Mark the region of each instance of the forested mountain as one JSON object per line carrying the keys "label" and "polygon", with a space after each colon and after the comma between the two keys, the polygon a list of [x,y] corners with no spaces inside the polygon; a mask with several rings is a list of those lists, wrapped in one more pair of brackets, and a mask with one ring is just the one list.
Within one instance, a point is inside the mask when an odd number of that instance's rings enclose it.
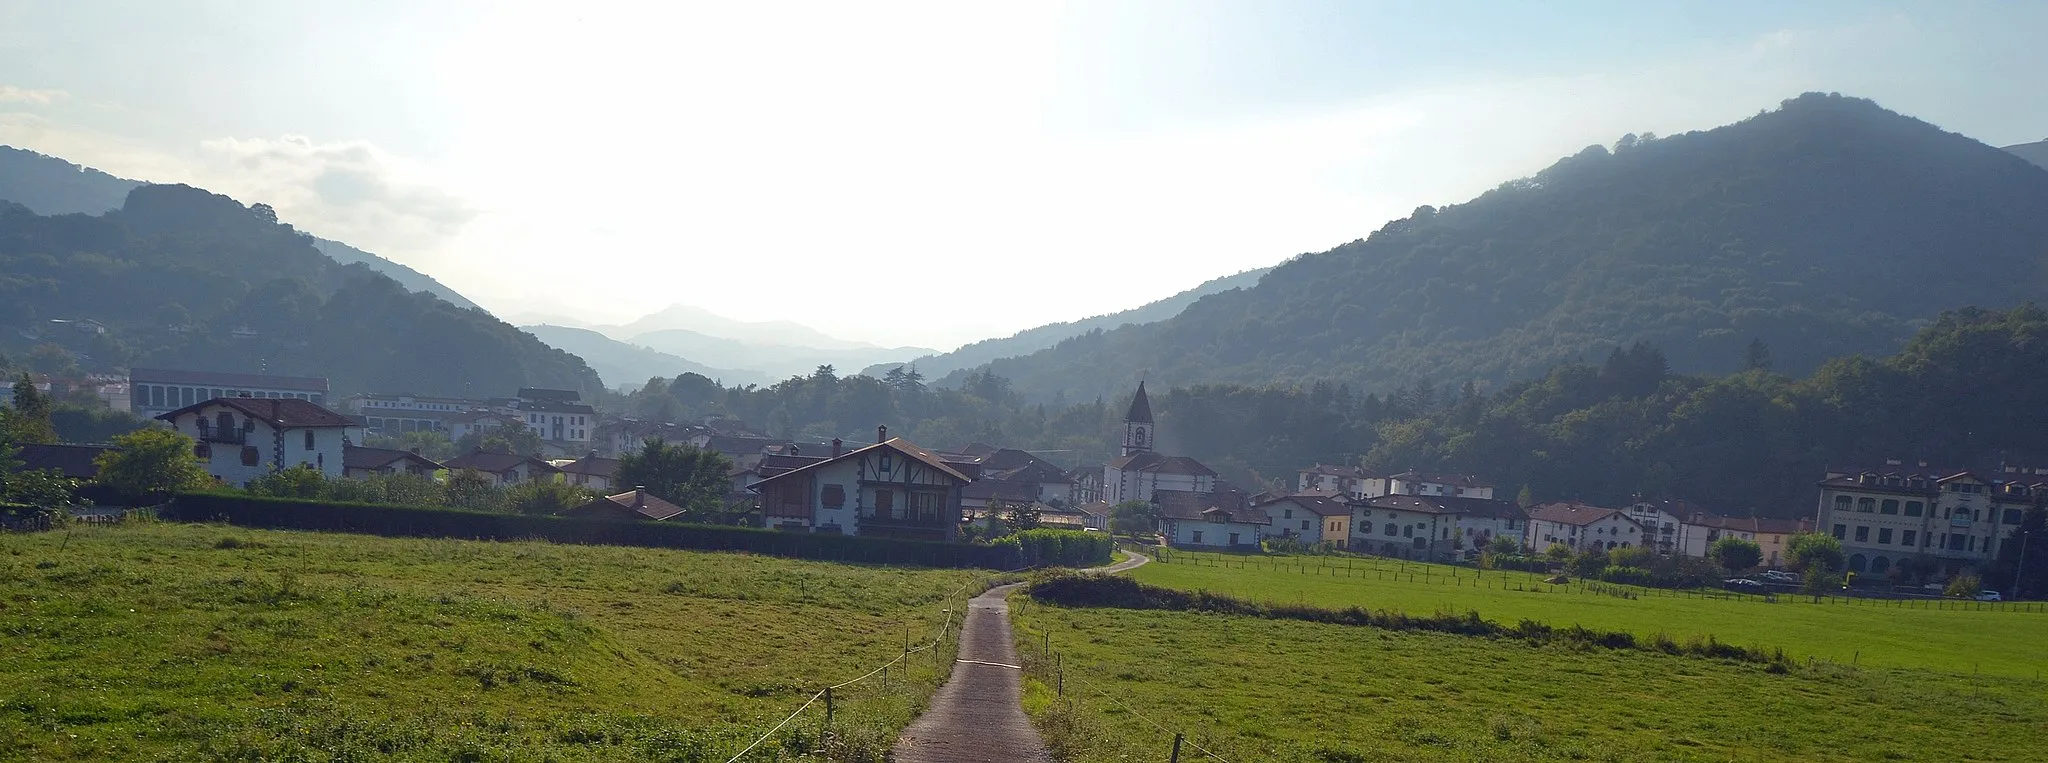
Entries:
{"label": "forested mountain", "polygon": [[[1742,353],[1747,370],[1719,377],[1672,374],[1661,351],[1646,344],[1610,350],[1602,362],[1564,364],[1488,395],[1470,384],[1447,389],[1421,383],[1379,396],[1324,382],[1303,387],[1206,385],[1151,392],[1162,452],[1196,457],[1241,485],[1273,484],[1314,463],[1357,463],[1380,473],[1412,469],[1477,475],[1498,485],[1502,495],[1620,505],[1635,498],[1682,499],[1715,512],[1783,517],[1809,516],[1814,509],[1814,484],[1827,466],[1872,466],[1892,457],[1972,468],[1995,468],[2001,462],[2048,466],[2048,313],[2031,305],[2001,312],[1968,308],[1938,316],[1895,356],[1833,359],[1802,379],[1770,371],[1775,348],[1754,342]],[[1114,454],[1129,393],[1065,407],[1023,402],[1002,377],[976,371],[957,389],[930,387],[905,372],[879,378],[818,373],[763,388],[723,388],[700,376],[686,375],[626,397],[623,414],[677,422],[711,414],[733,415],[779,436],[861,440],[878,422],[926,447],[956,448],[973,441],[1038,450],[1063,465],[1098,465]]]}
{"label": "forested mountain", "polygon": [[2048,168],[2048,140],[2038,142],[2008,146],[2005,150],[2026,159],[2038,166]]}
{"label": "forested mountain", "polygon": [[1784,371],[1805,373],[1832,356],[1890,352],[1943,309],[1969,305],[2008,307],[2048,292],[2048,173],[2013,155],[1854,98],[1810,93],[1732,126],[1660,139],[1623,138],[1613,150],[1593,146],[1529,178],[1509,182],[1467,203],[1440,209],[1424,207],[1361,240],[1283,263],[1250,288],[1206,296],[1169,321],[1083,334],[1042,352],[985,365],[1033,399],[1084,399],[1125,389],[1145,374],[1157,384],[1345,382],[1360,390],[1384,390],[1426,379],[1444,384],[1530,378],[1563,361],[1596,360],[1614,348],[1645,340],[1662,348],[1679,371],[1734,371],[1751,339],[1767,341]]}
{"label": "forested mountain", "polygon": [[519,327],[549,345],[579,356],[613,387],[636,387],[651,378],[669,378],[685,373],[696,373],[732,386],[769,383],[771,379],[756,372],[714,368],[650,348],[619,341],[593,330],[543,324]]}
{"label": "forested mountain", "polygon": [[[1054,346],[1062,340],[1097,330],[1112,329],[1128,324],[1151,323],[1173,317],[1202,296],[1254,285],[1271,268],[1261,268],[1210,280],[1184,292],[1134,308],[1075,321],[1055,323],[1025,330],[1009,337],[984,340],[963,346],[952,352],[922,356],[910,361],[881,363],[866,369],[862,373],[878,376],[897,366],[914,365],[921,373],[935,378],[972,368],[1003,358],[1024,355]],[[958,378],[942,380],[947,384],[958,383]]]}
{"label": "forested mountain", "polygon": [[[503,395],[522,386],[599,390],[599,378],[579,358],[552,348],[481,311],[459,308],[431,295],[408,292],[396,282],[359,264],[343,265],[320,253],[308,237],[277,221],[267,206],[246,207],[231,199],[186,186],[144,185],[133,189],[120,209],[100,215],[39,216],[21,205],[0,204],[0,324],[10,336],[37,334],[86,354],[88,370],[136,365],[329,377],[337,392],[396,391],[450,395]],[[52,319],[95,319],[110,331],[86,341],[47,323]]]}
{"label": "forested mountain", "polygon": [[[48,215],[78,214],[97,215],[120,208],[132,190],[145,183],[117,177],[54,157],[6,146],[0,146],[0,200],[16,202],[39,214]],[[398,263],[335,241],[311,237],[312,244],[324,254],[344,264],[359,262],[394,279],[409,290],[433,294],[459,307],[481,309],[476,304],[431,277]]]}

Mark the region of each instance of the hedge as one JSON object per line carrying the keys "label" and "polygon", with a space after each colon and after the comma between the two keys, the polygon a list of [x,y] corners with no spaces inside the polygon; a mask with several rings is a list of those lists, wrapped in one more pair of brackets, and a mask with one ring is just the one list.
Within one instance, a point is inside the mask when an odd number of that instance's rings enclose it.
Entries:
{"label": "hedge", "polygon": [[164,520],[197,522],[218,521],[249,527],[343,532],[398,537],[430,537],[487,540],[542,540],[565,543],[747,552],[784,557],[845,562],[963,568],[1010,569],[1062,563],[1078,554],[1107,560],[1109,540],[1103,536],[1099,554],[1089,544],[1067,540],[1065,536],[1083,536],[1093,541],[1096,535],[1072,531],[1031,531],[1020,534],[1042,539],[1034,533],[1057,533],[1061,538],[997,545],[976,545],[680,523],[507,514],[455,509],[320,501],[214,493],[185,493],[176,496],[158,514]]}

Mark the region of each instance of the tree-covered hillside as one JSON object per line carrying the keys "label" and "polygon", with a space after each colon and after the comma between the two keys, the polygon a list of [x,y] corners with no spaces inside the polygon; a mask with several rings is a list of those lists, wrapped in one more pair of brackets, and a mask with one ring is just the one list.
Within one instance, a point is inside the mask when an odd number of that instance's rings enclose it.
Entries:
{"label": "tree-covered hillside", "polygon": [[[478,396],[506,394],[522,385],[597,390],[601,382],[579,358],[552,348],[479,310],[458,308],[430,295],[413,293],[360,264],[343,265],[321,254],[307,236],[282,223],[264,206],[245,207],[231,199],[185,186],[144,185],[133,189],[120,209],[101,215],[38,216],[21,205],[0,204],[0,323],[13,335],[39,333],[88,355],[88,371],[136,365],[329,377],[337,391],[391,391]],[[50,320],[92,319],[108,326],[109,334],[79,345],[74,335],[53,330]]]}
{"label": "tree-covered hillside", "polygon": [[2008,146],[2004,150],[2019,156],[2041,167],[2048,168],[2048,140],[2038,141],[2038,142]]}
{"label": "tree-covered hillside", "polygon": [[1446,384],[1534,377],[1559,362],[1603,357],[1609,349],[1645,340],[1662,348],[1679,371],[1734,371],[1751,339],[1767,341],[1784,371],[1807,372],[1831,356],[1891,352],[1941,310],[1968,305],[2008,307],[2042,294],[2048,281],[2048,173],[2016,156],[1857,99],[1810,93],[1736,125],[1661,139],[1624,138],[1613,150],[1596,146],[1458,206],[1421,209],[1360,241],[1292,259],[1249,288],[1206,297],[1168,321],[1087,334],[1038,353],[987,365],[1033,399],[1086,398],[1127,388],[1142,375],[1167,384],[1334,381],[1380,391],[1424,379]]}

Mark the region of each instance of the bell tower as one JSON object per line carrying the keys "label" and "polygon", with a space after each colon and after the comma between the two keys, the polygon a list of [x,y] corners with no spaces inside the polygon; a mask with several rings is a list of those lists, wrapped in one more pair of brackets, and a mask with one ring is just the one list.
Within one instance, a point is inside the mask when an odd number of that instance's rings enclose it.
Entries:
{"label": "bell tower", "polygon": [[1156,437],[1156,428],[1150,408],[1144,382],[1141,380],[1131,405],[1124,418],[1125,429],[1122,454],[1127,456],[1142,452],[1151,451]]}

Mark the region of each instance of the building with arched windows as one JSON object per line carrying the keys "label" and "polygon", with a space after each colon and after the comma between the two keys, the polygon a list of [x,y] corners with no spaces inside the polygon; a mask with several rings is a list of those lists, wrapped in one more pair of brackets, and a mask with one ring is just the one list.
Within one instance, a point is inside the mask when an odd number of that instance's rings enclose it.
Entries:
{"label": "building with arched windows", "polygon": [[2005,466],[1989,470],[1973,470],[1891,460],[1878,467],[1828,470],[1821,483],[1816,530],[1833,535],[1842,543],[1849,571],[1904,582],[1982,572],[2020,523],[2025,510],[2048,496],[2048,469]]}

